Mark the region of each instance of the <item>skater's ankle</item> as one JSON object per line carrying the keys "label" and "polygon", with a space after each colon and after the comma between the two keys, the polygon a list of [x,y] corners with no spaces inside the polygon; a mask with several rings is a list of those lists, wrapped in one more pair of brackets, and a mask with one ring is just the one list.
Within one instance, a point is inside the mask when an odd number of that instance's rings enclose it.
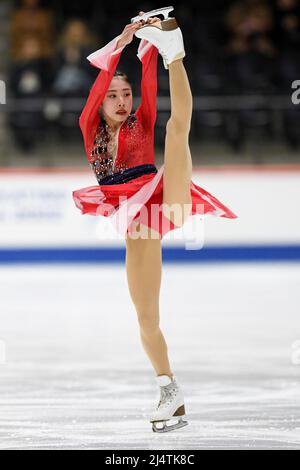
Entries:
{"label": "skater's ankle", "polygon": [[161,373],[157,374],[157,376],[161,376],[163,375],[168,376],[172,381],[174,378],[174,374],[170,373]]}

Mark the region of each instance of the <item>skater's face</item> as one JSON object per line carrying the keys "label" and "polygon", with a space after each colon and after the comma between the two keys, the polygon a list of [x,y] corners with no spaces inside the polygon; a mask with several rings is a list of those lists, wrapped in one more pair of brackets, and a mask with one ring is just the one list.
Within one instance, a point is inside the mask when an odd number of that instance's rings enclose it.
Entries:
{"label": "skater's face", "polygon": [[111,82],[100,109],[105,119],[109,122],[109,121],[116,125],[125,121],[131,112],[132,108],[132,90],[129,84],[122,78],[118,77],[114,77]]}

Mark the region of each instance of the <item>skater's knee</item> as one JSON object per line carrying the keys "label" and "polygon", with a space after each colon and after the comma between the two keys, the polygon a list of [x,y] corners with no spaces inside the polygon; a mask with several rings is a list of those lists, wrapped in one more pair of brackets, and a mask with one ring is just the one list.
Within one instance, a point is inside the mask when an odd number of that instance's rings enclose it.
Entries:
{"label": "skater's knee", "polygon": [[175,139],[181,139],[188,138],[191,128],[191,117],[187,116],[181,116],[171,115],[171,116],[168,121],[166,127],[166,135],[171,137]]}
{"label": "skater's knee", "polygon": [[138,321],[139,325],[142,332],[142,333],[147,334],[149,335],[157,332],[159,328],[159,314],[157,313],[157,309],[153,309],[151,308],[144,310],[146,309],[138,309],[137,307]]}

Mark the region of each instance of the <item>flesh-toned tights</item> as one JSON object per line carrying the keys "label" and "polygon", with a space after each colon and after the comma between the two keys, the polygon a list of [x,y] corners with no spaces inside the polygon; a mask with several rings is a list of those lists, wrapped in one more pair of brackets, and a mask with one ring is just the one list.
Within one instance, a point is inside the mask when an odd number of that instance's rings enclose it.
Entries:
{"label": "flesh-toned tights", "polygon": [[[127,233],[126,240],[126,268],[128,284],[130,295],[136,310],[140,329],[140,334],[143,347],[150,360],[157,375],[173,375],[168,358],[168,348],[164,337],[159,325],[160,316],[159,303],[159,298],[162,274],[162,254],[161,237],[153,230],[137,224],[134,237]],[[192,174],[192,160],[189,145],[189,136],[192,114],[193,100],[188,78],[182,59],[169,64],[169,75],[171,106],[171,115],[167,123],[166,132],[164,158],[163,191],[163,213],[178,227],[182,226],[190,213],[191,207],[190,183]],[[140,238],[136,235],[139,231],[144,234]],[[145,238],[145,229],[148,234]]]}

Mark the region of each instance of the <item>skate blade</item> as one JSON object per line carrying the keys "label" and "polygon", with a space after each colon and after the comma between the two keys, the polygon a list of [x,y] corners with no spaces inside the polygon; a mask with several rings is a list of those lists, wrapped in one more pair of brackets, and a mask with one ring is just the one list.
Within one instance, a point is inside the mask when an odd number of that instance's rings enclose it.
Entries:
{"label": "skate blade", "polygon": [[137,22],[141,20],[146,20],[151,17],[156,16],[163,13],[164,19],[167,19],[170,12],[174,10],[174,7],[172,6],[169,7],[165,7],[158,9],[152,10],[148,12],[144,13],[144,15],[139,15],[135,17],[131,18],[131,23],[133,23]]}
{"label": "skate blade", "polygon": [[[152,428],[153,432],[164,433],[162,432],[167,432],[182,428],[183,427],[187,425],[188,425],[188,421],[184,421],[181,417],[178,422],[172,425],[168,425],[167,426],[166,421],[158,421],[152,422]],[[157,425],[158,423],[162,423],[162,427],[158,427]]]}

